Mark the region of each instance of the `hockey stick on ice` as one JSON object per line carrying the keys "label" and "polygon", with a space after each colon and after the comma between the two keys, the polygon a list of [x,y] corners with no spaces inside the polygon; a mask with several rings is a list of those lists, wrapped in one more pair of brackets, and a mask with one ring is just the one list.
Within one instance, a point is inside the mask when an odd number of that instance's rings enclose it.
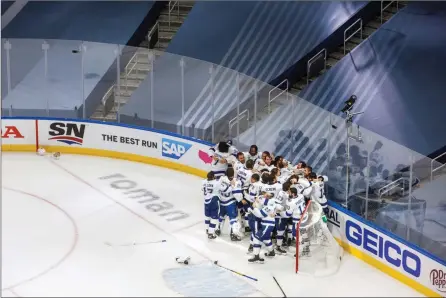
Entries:
{"label": "hockey stick on ice", "polygon": [[258,281],[257,279],[247,275],[241,273],[225,267],[218,264],[218,261],[217,261],[212,262],[217,266],[218,266],[224,269],[232,272],[241,276],[251,279],[251,280]]}
{"label": "hockey stick on ice", "polygon": [[275,282],[281,291],[283,295],[284,298],[285,298],[287,297],[281,286],[275,277],[273,275],[273,278]]}
{"label": "hockey stick on ice", "polygon": [[108,242],[104,242],[104,244],[108,246],[114,247],[121,246],[119,247],[128,246],[143,245],[148,244],[152,244],[165,242],[168,240],[159,240],[159,241],[141,242],[137,242],[121,244],[112,244]]}

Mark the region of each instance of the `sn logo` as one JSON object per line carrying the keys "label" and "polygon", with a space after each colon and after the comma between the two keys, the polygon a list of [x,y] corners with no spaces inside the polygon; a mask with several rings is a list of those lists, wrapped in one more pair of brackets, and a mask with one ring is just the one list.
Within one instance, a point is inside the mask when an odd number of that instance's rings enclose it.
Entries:
{"label": "sn logo", "polygon": [[181,158],[191,147],[193,145],[189,144],[164,138],[162,140],[162,156],[175,159],[177,160]]}

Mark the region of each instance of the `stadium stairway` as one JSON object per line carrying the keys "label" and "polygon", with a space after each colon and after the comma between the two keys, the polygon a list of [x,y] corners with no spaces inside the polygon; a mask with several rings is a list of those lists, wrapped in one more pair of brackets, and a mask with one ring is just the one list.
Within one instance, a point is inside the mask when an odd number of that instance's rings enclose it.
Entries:
{"label": "stadium stairway", "polygon": [[340,45],[336,50],[327,55],[326,66],[319,72],[315,74],[311,74],[309,77],[305,76],[295,83],[290,89],[290,93],[297,95],[308,85],[314,81],[332,67],[355,48],[364,40],[366,39],[377,30],[392,17],[402,8],[403,8],[407,5],[407,1],[393,1],[388,3],[389,7],[384,6],[382,13],[369,22],[365,24],[362,31],[354,35],[351,39],[346,42],[345,51],[344,50],[344,44]]}
{"label": "stadium stairway", "polygon": [[[331,52],[327,53],[327,59],[322,63],[326,64],[320,68],[320,71],[316,73],[312,73],[308,76],[306,75],[302,77],[289,89],[289,93],[293,94],[298,96],[302,90],[307,87],[318,78],[322,76],[344,57],[350,53],[355,48],[395,15],[398,11],[406,6],[408,2],[402,1],[392,1],[384,4],[383,11],[379,13],[370,21],[365,24],[362,29],[355,34],[346,44],[344,53],[344,47],[343,43]],[[285,96],[285,94],[278,96],[282,91],[282,86],[277,86],[277,90],[271,94],[276,94],[277,98],[269,104],[268,94],[264,94],[264,92],[260,91],[258,97],[263,105],[257,106],[256,121],[254,121],[254,113],[251,113],[249,118],[243,118],[248,121],[240,121],[239,128],[240,134],[249,129],[253,126],[255,122],[259,123],[278,108],[289,103],[290,97]],[[220,134],[217,138],[230,138],[234,135],[229,132],[226,134]],[[217,126],[227,126],[227,122],[225,123],[218,123]],[[244,106],[239,109],[242,111],[248,107]],[[322,55],[322,61],[324,58]]]}
{"label": "stadium stairway", "polygon": [[169,1],[167,5],[162,9],[157,21],[147,34],[147,38],[142,42],[130,60],[120,74],[120,81],[118,86],[117,82],[110,87],[103,97],[100,104],[90,119],[105,121],[117,121],[117,111],[130,100],[132,94],[146,78],[151,70],[151,66],[150,56],[152,53],[157,56],[161,56],[167,48],[170,42],[187,17],[194,5],[195,1]]}

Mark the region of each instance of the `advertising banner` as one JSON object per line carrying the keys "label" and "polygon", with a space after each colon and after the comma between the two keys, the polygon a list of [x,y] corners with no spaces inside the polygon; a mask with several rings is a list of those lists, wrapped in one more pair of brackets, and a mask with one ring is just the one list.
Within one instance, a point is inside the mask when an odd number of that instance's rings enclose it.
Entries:
{"label": "advertising banner", "polygon": [[445,262],[434,257],[407,242],[400,240],[361,218],[339,207],[330,206],[328,219],[329,227],[334,237],[340,241],[345,249],[357,257],[378,268],[390,275],[414,288],[428,296],[444,297],[446,293],[446,269]]}

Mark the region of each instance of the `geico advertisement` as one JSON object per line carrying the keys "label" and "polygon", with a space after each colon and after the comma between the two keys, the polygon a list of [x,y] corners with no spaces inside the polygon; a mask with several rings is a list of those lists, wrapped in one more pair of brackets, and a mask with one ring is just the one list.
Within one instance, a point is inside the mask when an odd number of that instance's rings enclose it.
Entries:
{"label": "geico advertisement", "polygon": [[1,124],[1,138],[2,144],[8,145],[19,144],[21,145],[26,144],[30,145],[35,143],[36,132],[35,125],[35,120],[22,120],[2,119]]}
{"label": "geico advertisement", "polygon": [[335,237],[339,238],[348,245],[356,248],[370,255],[387,266],[400,272],[428,288],[443,296],[446,292],[446,270],[444,265],[425,255],[390,237],[338,210],[330,206],[328,218],[332,232]]}

